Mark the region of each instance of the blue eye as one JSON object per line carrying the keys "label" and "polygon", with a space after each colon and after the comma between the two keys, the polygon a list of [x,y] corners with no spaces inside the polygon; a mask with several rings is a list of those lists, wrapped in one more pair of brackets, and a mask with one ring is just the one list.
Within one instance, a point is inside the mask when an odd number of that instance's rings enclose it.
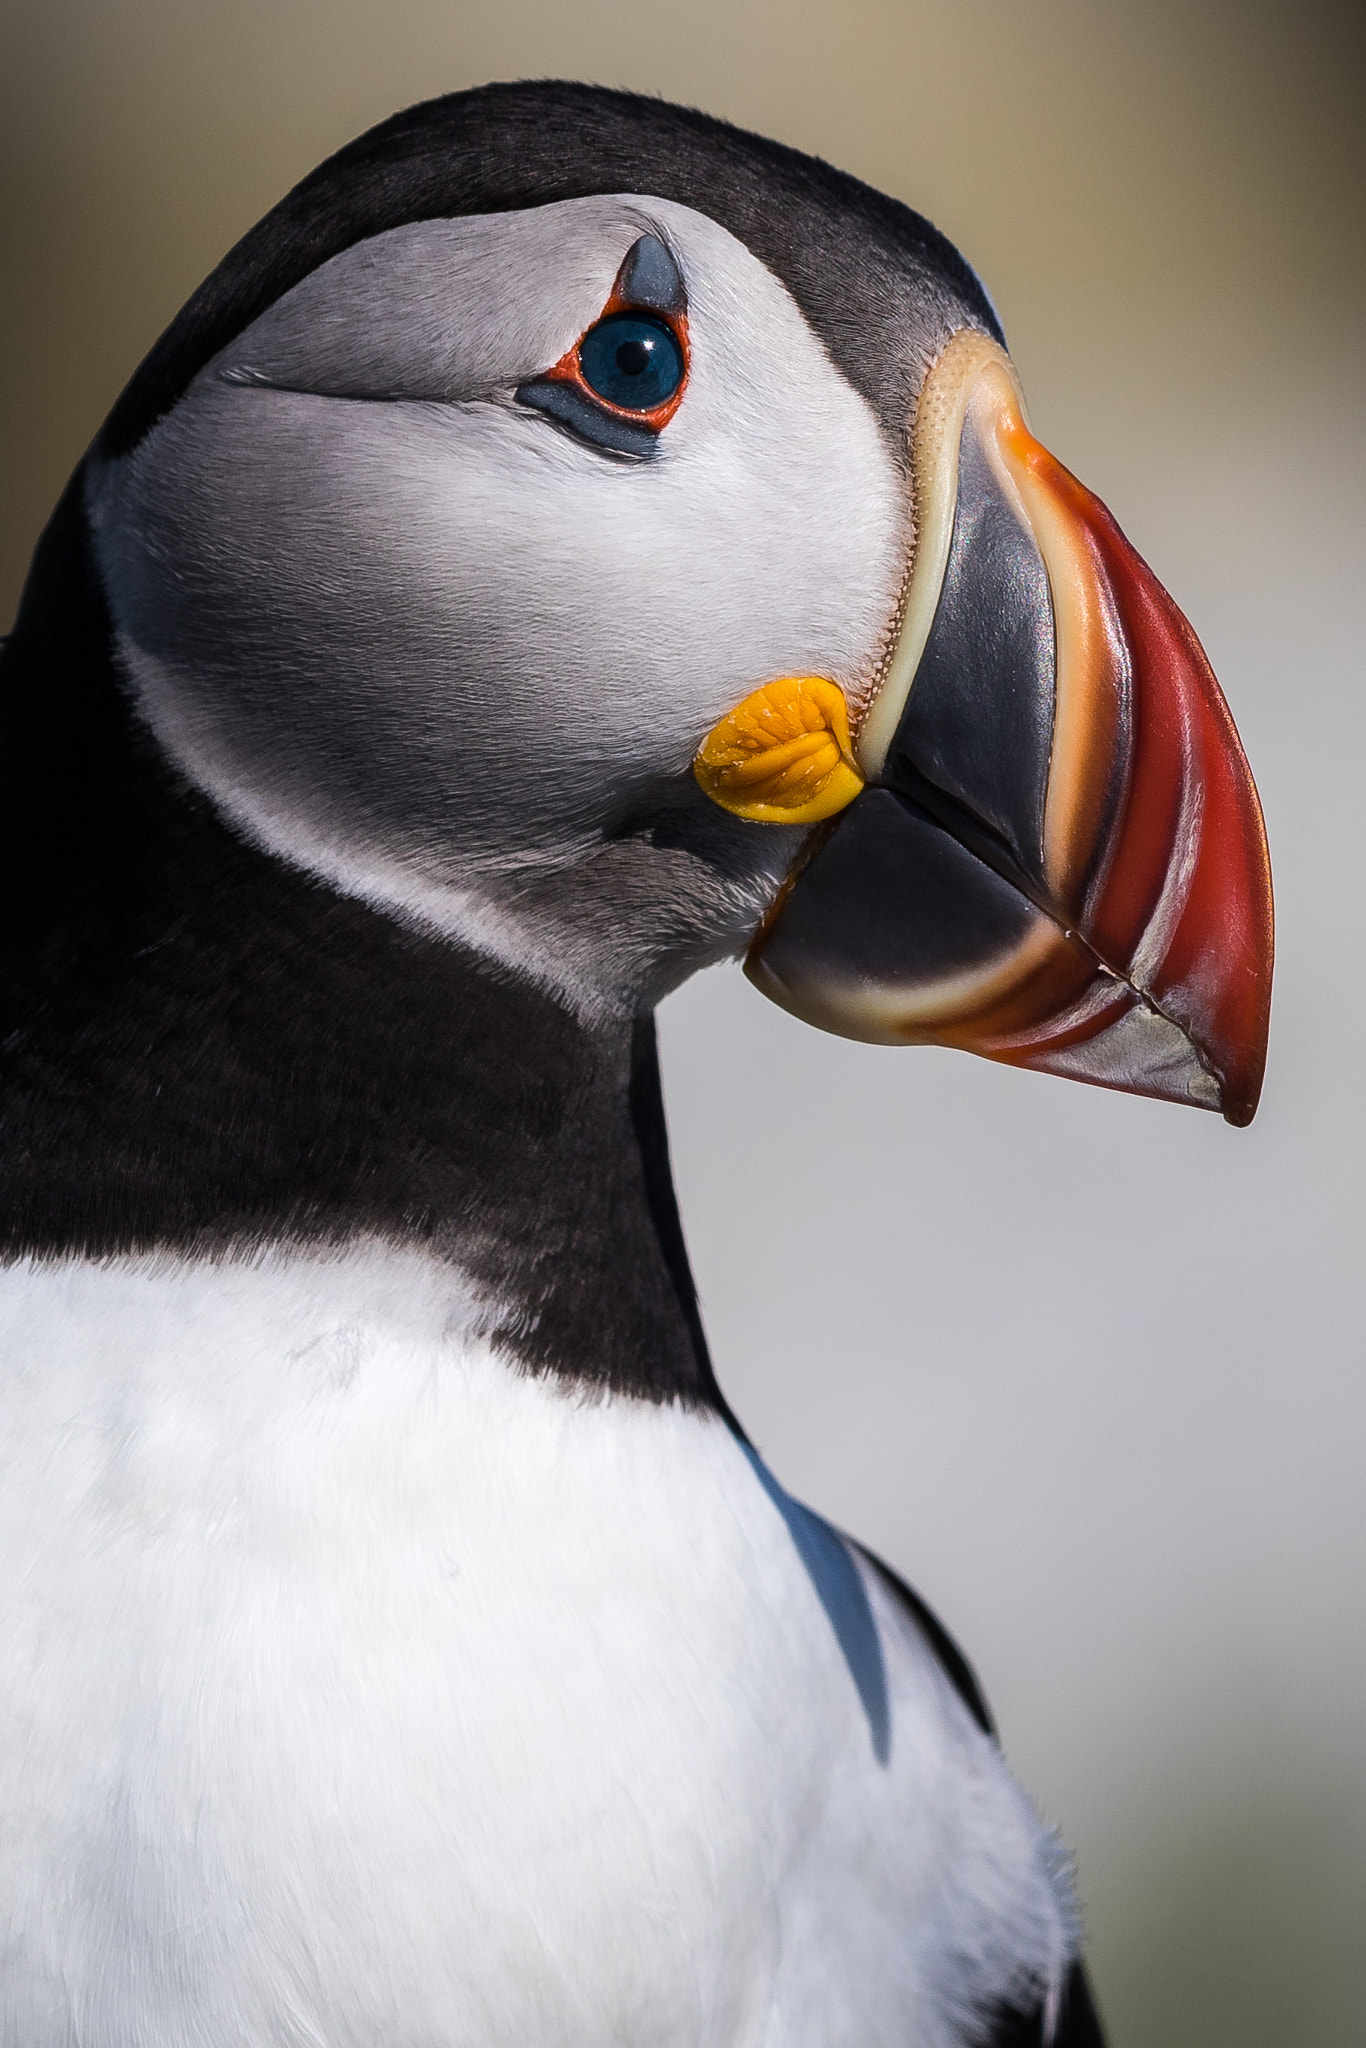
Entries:
{"label": "blue eye", "polygon": [[587,333],[579,346],[579,361],[584,381],[593,392],[614,406],[645,414],[672,399],[684,378],[685,365],[682,347],[669,325],[643,313],[621,313],[607,317]]}

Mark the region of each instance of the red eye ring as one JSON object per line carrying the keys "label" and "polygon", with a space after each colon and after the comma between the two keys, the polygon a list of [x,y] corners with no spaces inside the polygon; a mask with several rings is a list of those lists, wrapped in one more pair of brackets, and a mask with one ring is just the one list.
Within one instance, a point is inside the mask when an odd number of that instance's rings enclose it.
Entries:
{"label": "red eye ring", "polygon": [[[675,415],[686,393],[690,372],[690,352],[687,314],[680,311],[663,311],[653,306],[641,305],[622,289],[622,277],[628,266],[625,262],[611,293],[600,314],[556,363],[541,375],[544,381],[571,385],[586,403],[632,427],[659,434]],[[635,314],[668,330],[678,347],[683,367],[679,382],[669,397],[648,411],[619,406],[588,384],[584,375],[580,352],[584,341],[602,322],[618,314]]]}

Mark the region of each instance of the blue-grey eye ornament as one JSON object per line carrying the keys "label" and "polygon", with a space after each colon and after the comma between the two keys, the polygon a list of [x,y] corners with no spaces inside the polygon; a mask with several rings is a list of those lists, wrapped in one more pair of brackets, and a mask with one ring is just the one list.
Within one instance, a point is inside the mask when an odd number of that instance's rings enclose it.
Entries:
{"label": "blue-grey eye ornament", "polygon": [[517,400],[547,415],[582,439],[613,454],[647,457],[657,453],[661,434],[685,397],[689,368],[687,301],[683,277],[675,259],[658,235],[642,235],[627,253],[600,317],[554,366],[516,389]]}

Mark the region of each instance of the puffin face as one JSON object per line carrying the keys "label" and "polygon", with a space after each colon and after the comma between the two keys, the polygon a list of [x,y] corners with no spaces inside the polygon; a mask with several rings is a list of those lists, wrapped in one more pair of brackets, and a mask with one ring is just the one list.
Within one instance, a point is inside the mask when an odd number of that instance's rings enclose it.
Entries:
{"label": "puffin face", "polygon": [[1227,709],[1190,628],[1102,507],[1031,435],[1010,358],[988,330],[980,288],[948,249],[889,262],[881,215],[809,207],[814,240],[783,232],[752,163],[725,202],[783,254],[776,266],[695,205],[621,192],[396,226],[352,243],[255,315],[132,446],[91,460],[86,499],[124,676],[162,748],[235,824],[276,854],[538,978],[588,1017],[638,1012],[705,961],[741,952],[763,992],[825,1029],[884,1043],[931,1042],[1250,1119],[1261,1083],[1271,985],[1271,897],[1261,811]]}
{"label": "puffin face", "polygon": [[[609,195],[472,218],[418,222],[368,239],[314,271],[218,354],[133,454],[94,468],[87,495],[121,660],[145,719],[178,764],[259,842],[357,892],[530,967],[588,1010],[636,1007],[707,959],[744,948],[795,855],[799,830],[757,831],[711,805],[689,772],[700,735],[765,679],[799,671],[832,678],[855,706],[867,700],[893,614],[909,541],[904,471],[869,406],[833,364],[783,285],[738,239],[696,210],[661,200]],[[630,388],[631,364],[655,352],[644,391]]]}

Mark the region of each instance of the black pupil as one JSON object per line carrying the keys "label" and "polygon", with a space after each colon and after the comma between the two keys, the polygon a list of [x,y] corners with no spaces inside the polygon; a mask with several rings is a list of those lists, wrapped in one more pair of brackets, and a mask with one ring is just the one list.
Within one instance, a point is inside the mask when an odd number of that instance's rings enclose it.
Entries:
{"label": "black pupil", "polygon": [[621,313],[605,318],[585,336],[578,353],[585,383],[599,396],[619,408],[648,413],[675,395],[682,381],[685,367],[681,346],[671,327],[647,314]]}

